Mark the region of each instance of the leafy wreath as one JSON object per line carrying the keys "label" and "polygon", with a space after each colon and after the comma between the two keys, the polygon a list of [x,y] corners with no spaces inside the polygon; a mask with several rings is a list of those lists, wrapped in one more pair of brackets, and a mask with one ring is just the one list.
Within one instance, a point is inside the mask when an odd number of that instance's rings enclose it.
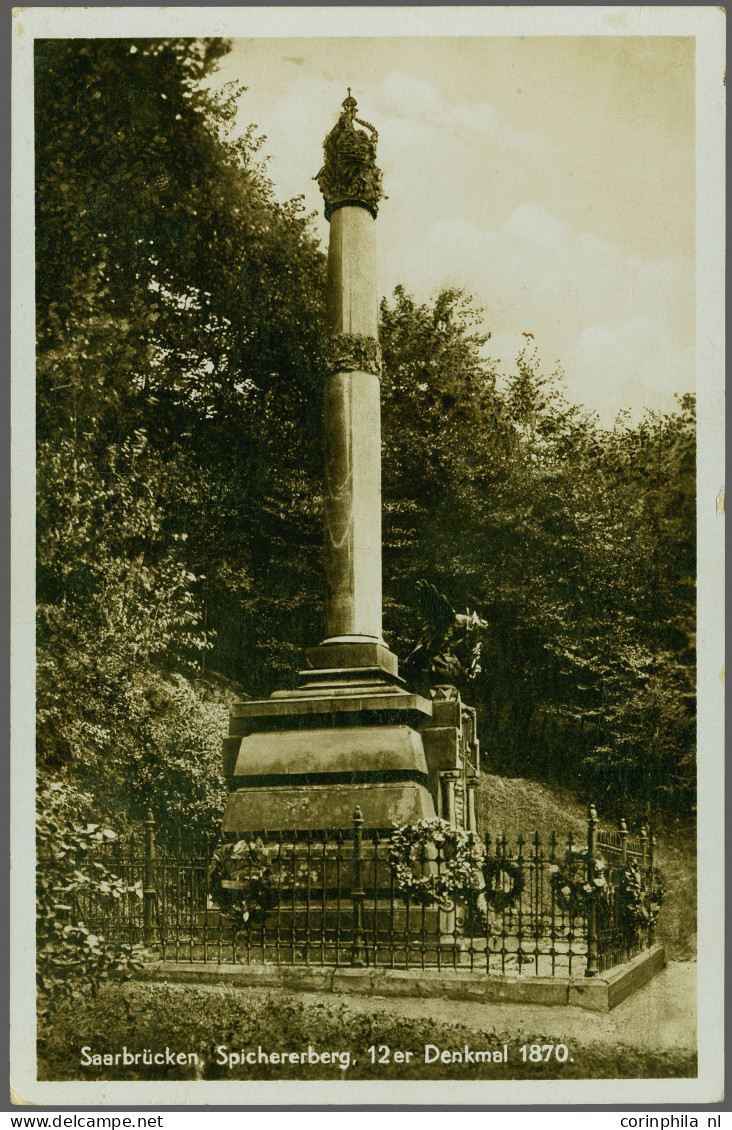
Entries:
{"label": "leafy wreath", "polygon": [[392,832],[387,859],[395,884],[404,897],[425,906],[438,904],[445,910],[452,909],[456,899],[473,897],[480,889],[484,854],[483,846],[475,833],[456,828],[439,818],[398,827]]}
{"label": "leafy wreath", "polygon": [[482,865],[479,889],[470,891],[466,899],[466,913],[465,928],[467,933],[479,936],[487,936],[493,932],[492,919],[512,909],[520,900],[525,884],[525,878],[520,862],[499,857],[495,858],[484,857]]}
{"label": "leafy wreath", "polygon": [[249,926],[260,923],[268,911],[277,904],[278,896],[267,847],[260,838],[254,841],[244,840],[220,845],[214,854],[209,869],[209,891],[213,901],[238,926]]}
{"label": "leafy wreath", "polygon": [[377,340],[370,336],[358,334],[339,334],[329,340],[328,363],[330,372],[334,373],[346,371],[362,371],[381,375],[382,367],[381,351]]}
{"label": "leafy wreath", "polygon": [[486,859],[482,869],[485,882],[484,894],[487,907],[499,914],[514,907],[520,899],[525,885],[525,878],[520,864],[503,858]]}
{"label": "leafy wreath", "polygon": [[635,862],[629,862],[619,875],[620,902],[620,911],[630,944],[635,944],[645,935],[651,938],[656,926],[663,902],[664,890],[663,879],[658,871],[654,871],[652,883],[649,889],[644,883],[642,874]]}
{"label": "leafy wreath", "polygon": [[561,912],[572,918],[586,916],[590,905],[594,901],[596,905],[607,899],[608,893],[605,861],[599,857],[594,859],[594,875],[591,881],[588,875],[588,849],[572,849],[567,852],[565,866],[554,864],[550,867],[552,889],[555,903]]}

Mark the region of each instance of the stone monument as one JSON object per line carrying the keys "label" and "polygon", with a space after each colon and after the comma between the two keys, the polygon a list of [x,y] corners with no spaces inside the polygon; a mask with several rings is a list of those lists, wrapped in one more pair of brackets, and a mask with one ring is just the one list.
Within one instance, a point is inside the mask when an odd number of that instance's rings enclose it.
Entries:
{"label": "stone monument", "polygon": [[463,706],[454,688],[436,688],[430,699],[409,691],[399,675],[397,658],[382,639],[380,370],[375,227],[383,179],[376,162],[377,131],[356,116],[357,105],[349,90],[340,118],[324,142],[324,164],[317,176],[330,226],[327,286],[327,326],[330,348],[324,417],[325,639],[307,652],[296,690],[275,692],[269,699],[239,703],[232,710],[228,737],[224,742],[224,770],[231,790],[224,814],[223,831],[308,830],[351,826],[355,807],[360,807],[366,828],[385,828],[441,814],[453,823],[475,827],[471,785],[478,779],[478,752],[473,713]]}

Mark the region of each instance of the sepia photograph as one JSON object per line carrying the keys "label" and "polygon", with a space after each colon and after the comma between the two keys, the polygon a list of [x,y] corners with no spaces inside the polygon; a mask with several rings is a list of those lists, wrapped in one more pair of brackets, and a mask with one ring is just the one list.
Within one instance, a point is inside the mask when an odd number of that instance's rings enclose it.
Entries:
{"label": "sepia photograph", "polygon": [[724,14],[717,8],[567,8],[15,9],[13,25],[13,612],[12,616],[13,1102],[238,1106],[300,1102],[490,1104],[720,1101],[722,1096],[723,478]]}

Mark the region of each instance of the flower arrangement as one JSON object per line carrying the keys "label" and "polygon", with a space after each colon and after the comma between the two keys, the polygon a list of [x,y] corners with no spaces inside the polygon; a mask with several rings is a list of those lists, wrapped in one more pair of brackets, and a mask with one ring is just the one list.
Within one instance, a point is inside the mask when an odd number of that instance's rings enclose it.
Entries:
{"label": "flower arrangement", "polygon": [[468,921],[477,922],[482,929],[487,929],[489,912],[501,914],[515,906],[520,900],[525,882],[521,863],[504,858],[488,858],[482,843],[475,833],[453,827],[440,818],[420,821],[394,830],[391,838],[388,861],[396,885],[404,897],[425,906],[436,904],[447,910],[460,901],[468,907]]}
{"label": "flower arrangement", "polygon": [[624,864],[613,862],[611,868],[601,856],[593,859],[592,878],[588,873],[588,849],[568,851],[564,866],[552,864],[551,883],[555,904],[561,912],[572,918],[586,917],[592,904],[600,911],[609,911],[612,898],[617,897],[618,914],[629,944],[636,944],[645,936],[652,937],[663,901],[663,880],[656,870],[650,889],[635,861],[629,860]]}

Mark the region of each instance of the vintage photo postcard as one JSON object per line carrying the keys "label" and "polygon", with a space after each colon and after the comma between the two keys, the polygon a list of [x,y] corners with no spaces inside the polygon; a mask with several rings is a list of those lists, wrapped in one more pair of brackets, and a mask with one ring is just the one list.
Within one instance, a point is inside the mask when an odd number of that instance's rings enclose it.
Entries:
{"label": "vintage photo postcard", "polygon": [[50,1106],[321,1104],[708,1104],[723,1099],[723,606],[724,12],[710,7],[17,8],[13,22],[12,1102]]}

